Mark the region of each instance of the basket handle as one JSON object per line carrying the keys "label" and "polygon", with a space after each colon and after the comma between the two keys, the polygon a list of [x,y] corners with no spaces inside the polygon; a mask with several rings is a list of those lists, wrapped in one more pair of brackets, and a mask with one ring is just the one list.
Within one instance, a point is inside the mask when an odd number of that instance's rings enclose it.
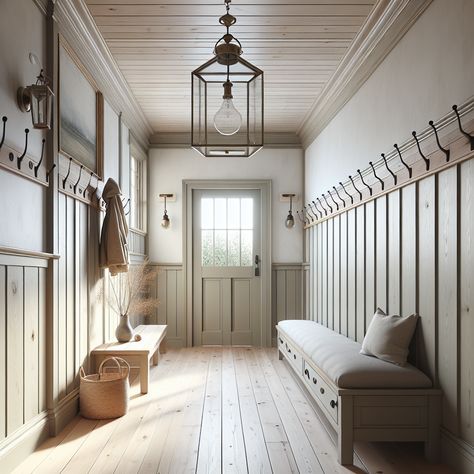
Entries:
{"label": "basket handle", "polygon": [[121,378],[126,378],[129,376],[130,370],[130,366],[127,361],[119,357],[110,357],[108,358],[103,360],[99,367],[99,374],[102,375],[103,371],[103,367],[107,361],[114,361],[118,368],[119,374],[123,373],[122,372],[122,365],[125,366],[126,370],[126,374]]}

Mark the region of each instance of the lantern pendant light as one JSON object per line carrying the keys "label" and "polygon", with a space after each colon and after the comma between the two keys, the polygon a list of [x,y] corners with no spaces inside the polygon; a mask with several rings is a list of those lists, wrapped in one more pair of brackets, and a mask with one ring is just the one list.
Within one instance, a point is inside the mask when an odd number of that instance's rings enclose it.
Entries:
{"label": "lantern pendant light", "polygon": [[224,0],[227,12],[218,21],[226,28],[226,32],[215,44],[213,58],[192,72],[192,147],[207,157],[229,157],[234,156],[249,157],[263,147],[264,128],[263,124],[264,118],[263,71],[242,58],[242,45],[230,32],[230,27],[236,23],[236,18],[229,13],[231,0]]}

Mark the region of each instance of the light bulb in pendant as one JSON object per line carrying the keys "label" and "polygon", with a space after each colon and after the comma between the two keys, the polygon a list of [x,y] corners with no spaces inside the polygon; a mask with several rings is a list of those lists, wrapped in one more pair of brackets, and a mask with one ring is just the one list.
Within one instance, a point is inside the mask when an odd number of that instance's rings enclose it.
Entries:
{"label": "light bulb in pendant", "polygon": [[228,80],[223,84],[224,90],[223,101],[221,106],[214,117],[214,126],[220,134],[228,136],[232,135],[238,132],[242,123],[242,116],[235,107],[233,103],[233,98],[231,90],[233,84]]}

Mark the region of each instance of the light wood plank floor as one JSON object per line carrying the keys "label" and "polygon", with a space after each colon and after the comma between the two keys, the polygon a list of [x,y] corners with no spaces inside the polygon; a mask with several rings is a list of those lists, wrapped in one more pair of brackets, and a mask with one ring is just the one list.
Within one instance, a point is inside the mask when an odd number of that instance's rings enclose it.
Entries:
{"label": "light wood plank floor", "polygon": [[275,349],[199,347],[168,352],[151,372],[150,389],[148,395],[140,395],[138,379],[135,372],[129,413],[120,419],[103,421],[90,421],[77,416],[57,437],[49,439],[17,468],[16,473],[149,473],[294,473],[365,473],[442,474],[452,472],[444,466],[428,464],[423,458],[421,444],[361,443],[356,446],[355,466],[343,467],[337,464],[335,444],[318,413],[290,372],[285,362],[279,361]]}

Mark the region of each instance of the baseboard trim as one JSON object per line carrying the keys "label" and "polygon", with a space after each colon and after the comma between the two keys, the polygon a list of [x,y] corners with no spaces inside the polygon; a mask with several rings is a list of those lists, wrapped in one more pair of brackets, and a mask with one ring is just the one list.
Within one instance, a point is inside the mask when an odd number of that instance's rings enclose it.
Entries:
{"label": "baseboard trim", "polygon": [[79,389],[76,388],[59,401],[59,402],[55,408],[49,411],[48,416],[50,424],[50,435],[55,436],[76,416],[79,411]]}
{"label": "baseboard trim", "polygon": [[474,447],[457,437],[444,428],[441,428],[441,448],[443,461],[450,466],[457,472],[461,474],[469,474],[474,472]]}

